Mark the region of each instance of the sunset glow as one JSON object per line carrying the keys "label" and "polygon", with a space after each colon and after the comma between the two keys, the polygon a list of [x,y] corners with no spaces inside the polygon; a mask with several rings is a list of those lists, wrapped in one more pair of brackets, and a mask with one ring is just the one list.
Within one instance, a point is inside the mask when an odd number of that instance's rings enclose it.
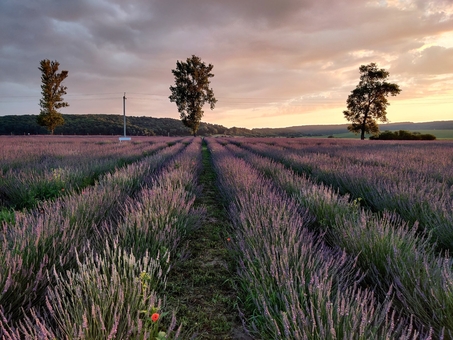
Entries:
{"label": "sunset glow", "polygon": [[184,60],[194,54],[214,66],[211,84],[218,102],[213,112],[206,106],[203,121],[228,127],[281,127],[318,124],[346,124],[342,111],[346,109],[346,98],[359,82],[359,66],[373,62],[390,72],[389,81],[399,84],[402,90],[401,95],[389,98],[388,118],[391,122],[453,120],[453,3],[449,0],[418,1],[412,0],[337,1],[317,0],[254,0],[204,1],[200,0],[114,1],[91,0],[67,2],[48,2],[26,0],[3,2],[0,6],[0,115],[38,114],[40,93],[39,61],[43,59],[58,60],[61,69],[70,71],[65,83],[68,88],[66,99],[71,106],[60,111],[65,114],[122,114],[122,95],[127,94],[127,115],[178,118],[177,106],[169,101],[169,88],[174,82],[171,70],[175,68],[177,60]]}

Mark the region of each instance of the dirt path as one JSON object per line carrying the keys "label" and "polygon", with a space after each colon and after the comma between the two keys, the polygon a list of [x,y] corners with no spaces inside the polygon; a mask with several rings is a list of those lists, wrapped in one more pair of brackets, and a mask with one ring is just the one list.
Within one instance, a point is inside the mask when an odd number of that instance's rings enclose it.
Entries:
{"label": "dirt path", "polygon": [[178,323],[183,325],[182,339],[209,339],[224,340],[228,339],[245,340],[254,339],[245,333],[238,315],[237,302],[237,294],[233,286],[232,276],[234,272],[234,264],[226,249],[228,226],[226,212],[219,199],[219,194],[215,185],[215,174],[212,167],[209,151],[203,144],[203,171],[200,177],[200,181],[203,186],[202,194],[195,203],[207,207],[207,217],[201,228],[192,234],[188,243],[188,258],[173,268],[168,279],[167,289],[168,303],[171,308],[177,310],[177,317]]}

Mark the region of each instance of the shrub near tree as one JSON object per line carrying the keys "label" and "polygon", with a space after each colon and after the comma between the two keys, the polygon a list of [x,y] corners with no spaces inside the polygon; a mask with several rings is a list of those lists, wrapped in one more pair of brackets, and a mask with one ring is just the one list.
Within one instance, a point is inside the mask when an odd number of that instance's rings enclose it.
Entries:
{"label": "shrub near tree", "polygon": [[60,112],[56,111],[61,108],[69,106],[69,104],[63,100],[62,96],[66,94],[67,88],[61,84],[68,75],[68,71],[64,70],[59,73],[57,73],[60,64],[56,61],[52,61],[46,59],[41,60],[39,69],[42,73],[41,79],[42,81],[41,90],[42,97],[39,104],[41,108],[40,113],[37,118],[37,122],[39,125],[47,128],[52,135],[56,127],[64,124],[64,120]]}
{"label": "shrub near tree", "polygon": [[423,134],[416,132],[411,133],[413,132],[402,130],[398,130],[400,131],[385,131],[380,134],[376,136],[371,136],[370,139],[375,140],[435,140],[436,138],[437,137],[431,134]]}
{"label": "shrub near tree", "polygon": [[387,122],[386,109],[389,104],[387,97],[390,95],[395,96],[402,91],[397,84],[390,83],[385,81],[389,76],[389,72],[384,69],[379,69],[375,63],[370,64],[360,66],[360,82],[348,97],[347,102],[347,110],[343,112],[346,119],[352,123],[348,128],[349,131],[356,133],[361,133],[361,139],[365,140],[365,133],[376,135],[380,132],[376,120],[383,122]]}
{"label": "shrub near tree", "polygon": [[170,102],[176,103],[182,121],[184,125],[191,129],[193,135],[196,136],[204,111],[202,109],[205,103],[209,103],[211,110],[214,109],[216,102],[212,88],[209,88],[210,83],[209,79],[215,75],[211,73],[213,68],[213,64],[206,65],[198,56],[192,55],[192,58],[187,58],[186,62],[177,61],[176,69],[172,70],[175,80],[175,86],[169,86],[172,94],[169,96]]}

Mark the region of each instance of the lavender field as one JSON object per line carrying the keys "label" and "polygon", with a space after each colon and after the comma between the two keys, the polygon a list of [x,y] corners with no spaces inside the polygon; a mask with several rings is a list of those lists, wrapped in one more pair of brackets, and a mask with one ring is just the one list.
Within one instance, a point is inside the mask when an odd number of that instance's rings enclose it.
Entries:
{"label": "lavender field", "polygon": [[[405,142],[315,139],[255,138],[202,138],[138,137],[127,143],[104,137],[0,137],[0,339],[453,339],[453,264],[450,254],[453,250],[453,141]],[[203,233],[203,253],[216,246],[224,249],[229,259],[228,280],[234,289],[233,297],[227,296],[236,320],[223,326],[191,322],[177,303],[181,293],[174,289],[173,271],[197,255],[190,246],[203,229],[219,222],[216,216],[224,216],[221,245],[214,245]],[[201,265],[206,275],[210,275],[211,262],[219,266],[225,265],[217,259]],[[209,192],[216,198],[217,208],[205,199]],[[215,300],[222,300],[222,292],[217,292]],[[183,283],[194,287],[198,281]],[[236,325],[242,325],[239,336]]]}

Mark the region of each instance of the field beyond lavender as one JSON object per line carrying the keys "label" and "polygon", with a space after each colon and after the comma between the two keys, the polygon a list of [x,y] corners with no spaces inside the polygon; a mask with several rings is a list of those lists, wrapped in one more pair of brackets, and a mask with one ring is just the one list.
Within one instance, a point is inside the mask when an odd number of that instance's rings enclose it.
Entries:
{"label": "field beyond lavender", "polygon": [[[453,263],[450,255],[453,249],[453,141],[408,142],[286,138],[248,138],[136,137],[130,143],[107,137],[9,136],[0,139],[0,339],[453,339]],[[228,285],[234,291],[218,290],[199,294],[195,299],[207,315],[220,314],[200,322],[184,304],[181,291],[192,289],[209,279],[220,281],[215,266],[228,270]],[[192,260],[219,248],[228,261],[212,257],[207,264]],[[206,228],[220,228],[221,241],[215,241]],[[217,309],[215,300],[228,302],[229,309]],[[178,268],[203,274],[183,276]],[[216,199],[216,205],[205,200],[208,192]],[[194,249],[193,240],[201,237],[202,241]]]}

